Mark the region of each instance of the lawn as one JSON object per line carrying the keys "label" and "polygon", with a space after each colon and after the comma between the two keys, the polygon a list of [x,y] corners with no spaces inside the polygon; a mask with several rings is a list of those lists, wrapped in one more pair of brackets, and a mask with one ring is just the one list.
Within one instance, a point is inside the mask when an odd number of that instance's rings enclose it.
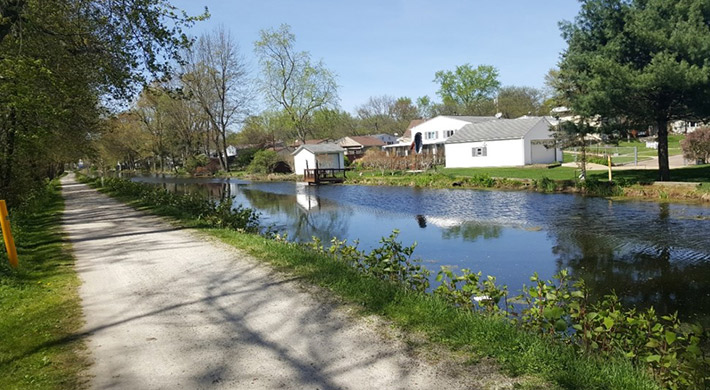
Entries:
{"label": "lawn", "polygon": [[23,212],[11,210],[13,233],[17,246],[20,265],[16,271],[9,267],[4,247],[0,254],[0,337],[0,389],[79,389],[85,387],[79,372],[88,365],[81,342],[76,338],[83,321],[77,289],[80,283],[73,268],[74,260],[62,237],[61,228],[61,217],[63,202],[56,182],[46,193],[38,194],[32,208]]}
{"label": "lawn", "polygon": [[539,179],[546,178],[554,180],[574,180],[575,173],[579,169],[559,166],[554,168],[528,167],[513,167],[491,168],[445,168],[440,170],[441,173],[454,176],[461,176],[488,175],[492,177],[501,178],[532,179]]}
{"label": "lawn", "polygon": [[[645,143],[636,139],[631,141],[620,141],[617,146],[593,145],[588,146],[588,152],[592,155],[604,155],[608,153],[612,155],[612,162],[616,165],[633,163],[636,157],[638,161],[648,160],[657,157],[658,153],[657,149],[647,148]],[[682,150],[680,143],[685,137],[685,135],[679,134],[672,134],[668,136],[669,157],[682,154]],[[575,154],[567,151],[563,155],[563,162],[575,162]]]}

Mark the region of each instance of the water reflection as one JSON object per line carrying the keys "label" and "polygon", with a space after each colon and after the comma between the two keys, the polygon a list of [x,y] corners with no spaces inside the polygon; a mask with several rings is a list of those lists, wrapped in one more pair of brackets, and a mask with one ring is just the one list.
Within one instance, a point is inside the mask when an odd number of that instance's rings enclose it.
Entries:
{"label": "water reflection", "polygon": [[322,200],[314,194],[302,189],[294,195],[286,195],[266,192],[248,188],[244,188],[241,192],[251,206],[266,214],[264,221],[278,231],[287,232],[290,238],[297,241],[310,241],[314,236],[324,241],[328,241],[334,237],[348,237],[348,216],[352,214],[352,209],[347,207],[340,207],[336,204],[327,200]]}
{"label": "water reflection", "polygon": [[[583,278],[598,296],[610,291],[616,291],[627,305],[642,308],[652,305],[661,313],[680,312],[684,317],[705,316],[710,305],[710,257],[708,253],[708,243],[704,236],[708,223],[687,224],[679,211],[683,207],[664,203],[648,203],[643,208],[648,212],[642,220],[635,219],[626,221],[625,232],[618,231],[617,227],[610,226],[592,207],[582,204],[560,220],[550,232],[556,243],[552,251],[557,256],[558,269],[569,268],[574,278]],[[618,204],[609,208],[609,213],[613,213],[619,209]]]}
{"label": "water reflection", "polygon": [[663,314],[677,310],[685,317],[710,313],[710,241],[706,238],[710,227],[710,207],[695,205],[679,205],[649,202],[619,202],[568,195],[546,195],[522,192],[417,189],[392,187],[341,186],[310,187],[294,183],[259,183],[206,179],[141,178],[177,192],[199,191],[216,199],[235,197],[235,203],[258,209],[264,224],[286,232],[293,240],[310,241],[313,235],[326,242],[334,237],[360,240],[362,249],[370,249],[394,229],[400,230],[400,239],[406,244],[417,242],[416,256],[422,258],[428,268],[436,271],[440,265],[468,268],[495,276],[513,291],[525,284],[534,271],[545,279],[562,269],[570,269],[573,277],[585,279],[597,296],[615,290],[627,305],[641,307],[653,305]]}

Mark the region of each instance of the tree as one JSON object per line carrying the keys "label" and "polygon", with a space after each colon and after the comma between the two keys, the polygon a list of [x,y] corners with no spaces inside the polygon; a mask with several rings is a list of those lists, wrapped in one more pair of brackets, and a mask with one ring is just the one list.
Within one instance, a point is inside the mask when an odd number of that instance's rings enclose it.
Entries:
{"label": "tree", "polygon": [[355,120],[348,112],[335,108],[325,108],[313,112],[311,124],[313,137],[321,139],[338,139],[346,136],[355,134],[357,131],[357,125]]}
{"label": "tree", "polygon": [[248,113],[253,96],[245,61],[239,53],[238,48],[231,35],[222,28],[211,34],[204,35],[200,38],[194,51],[190,51],[184,73],[183,78],[189,90],[197,99],[209,120],[210,124],[216,131],[215,141],[222,170],[229,171],[226,149],[228,145],[226,141],[228,133],[233,126],[244,119]]}
{"label": "tree", "polygon": [[370,97],[367,102],[356,109],[360,123],[363,129],[361,133],[375,134],[382,133],[392,134],[397,132],[401,132],[406,129],[410,121],[419,117],[417,108],[412,103],[411,99],[407,97],[402,97],[398,99],[387,95]]}
{"label": "tree", "polygon": [[274,147],[278,142],[290,138],[293,130],[289,128],[289,119],[286,114],[280,111],[265,111],[257,115],[251,116],[246,119],[243,127],[233,138],[237,144],[251,147],[259,149],[263,149],[269,147]]}
{"label": "tree", "polygon": [[516,118],[525,115],[538,115],[542,104],[541,99],[541,92],[535,88],[529,87],[524,87],[508,86],[500,89],[497,100],[497,108],[498,112],[502,113],[504,118]]}
{"label": "tree", "polygon": [[442,99],[445,106],[451,106],[463,111],[462,113],[480,115],[491,111],[494,107],[493,100],[500,86],[498,70],[495,67],[487,65],[480,65],[475,69],[470,64],[466,64],[456,67],[455,71],[436,71],[434,81],[441,86],[437,92]]}
{"label": "tree", "polygon": [[45,178],[51,178],[68,162],[95,155],[96,141],[104,128],[102,118],[108,116],[101,103],[129,99],[147,77],[163,77],[167,72],[169,63],[177,58],[177,52],[191,42],[181,31],[203,17],[188,17],[164,0],[127,0],[123,2],[90,0],[0,0],[0,192],[5,199],[22,199],[24,193],[42,184]]}
{"label": "tree", "polygon": [[701,127],[690,133],[681,141],[681,145],[685,159],[699,160],[705,163],[710,162],[710,127]]}
{"label": "tree", "polygon": [[273,29],[261,30],[260,39],[254,43],[254,49],[262,69],[261,89],[269,102],[283,109],[288,115],[297,133],[298,138],[304,142],[311,131],[309,125],[312,115],[316,110],[335,107],[338,101],[337,88],[334,74],[326,68],[322,61],[313,63],[308,52],[295,50],[295,35],[290,31],[290,26],[283,24],[277,30]]}
{"label": "tree", "polygon": [[434,102],[426,95],[421,97],[417,98],[416,102],[417,106],[418,114],[420,118],[434,118]]}
{"label": "tree", "polygon": [[659,179],[670,180],[668,160],[668,122],[677,119],[707,119],[710,115],[710,61],[710,47],[704,43],[710,42],[710,4],[705,0],[686,0],[678,2],[662,0],[582,0],[581,10],[575,21],[561,24],[562,33],[568,45],[560,64],[560,78],[566,86],[570,86],[570,103],[575,113],[589,117],[599,115],[605,118],[621,118],[620,122],[635,126],[655,125],[658,135]]}
{"label": "tree", "polygon": [[575,121],[563,121],[558,124],[554,130],[554,135],[557,147],[562,148],[578,147],[579,151],[576,160],[581,172],[580,179],[585,181],[586,177],[587,151],[587,143],[586,136],[597,131],[590,124],[588,118],[580,118]]}

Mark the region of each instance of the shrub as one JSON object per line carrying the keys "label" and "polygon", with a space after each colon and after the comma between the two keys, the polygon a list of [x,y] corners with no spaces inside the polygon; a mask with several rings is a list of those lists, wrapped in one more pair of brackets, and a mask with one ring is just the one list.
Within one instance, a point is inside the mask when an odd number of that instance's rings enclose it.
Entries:
{"label": "shrub", "polygon": [[260,173],[265,174],[272,173],[274,168],[279,161],[279,156],[275,151],[269,150],[262,150],[255,153],[252,160],[247,169],[251,173]]}
{"label": "shrub", "polygon": [[253,159],[255,154],[260,150],[253,148],[249,148],[247,149],[239,150],[235,159],[235,164],[238,169],[243,169],[249,166]]}
{"label": "shrub", "polygon": [[703,163],[710,162],[710,127],[703,127],[697,129],[691,133],[687,134],[686,138],[680,142],[683,151],[684,157],[688,159],[701,161]]}
{"label": "shrub", "polygon": [[188,172],[192,173],[196,172],[197,168],[204,167],[209,163],[209,159],[206,155],[202,154],[203,155],[193,156],[189,157],[185,163],[185,168]]}

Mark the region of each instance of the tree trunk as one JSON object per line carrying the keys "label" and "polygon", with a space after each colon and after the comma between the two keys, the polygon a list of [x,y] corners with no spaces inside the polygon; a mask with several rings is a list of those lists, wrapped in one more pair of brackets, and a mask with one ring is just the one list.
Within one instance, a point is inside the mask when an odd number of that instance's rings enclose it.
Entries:
{"label": "tree trunk", "polygon": [[229,173],[229,161],[227,153],[226,134],[226,129],[225,129],[221,131],[222,146],[222,150],[224,154],[224,170]]}
{"label": "tree trunk", "polygon": [[668,118],[663,118],[658,120],[657,119],[658,133],[658,153],[659,175],[659,181],[670,181],[670,174],[668,150]]}

